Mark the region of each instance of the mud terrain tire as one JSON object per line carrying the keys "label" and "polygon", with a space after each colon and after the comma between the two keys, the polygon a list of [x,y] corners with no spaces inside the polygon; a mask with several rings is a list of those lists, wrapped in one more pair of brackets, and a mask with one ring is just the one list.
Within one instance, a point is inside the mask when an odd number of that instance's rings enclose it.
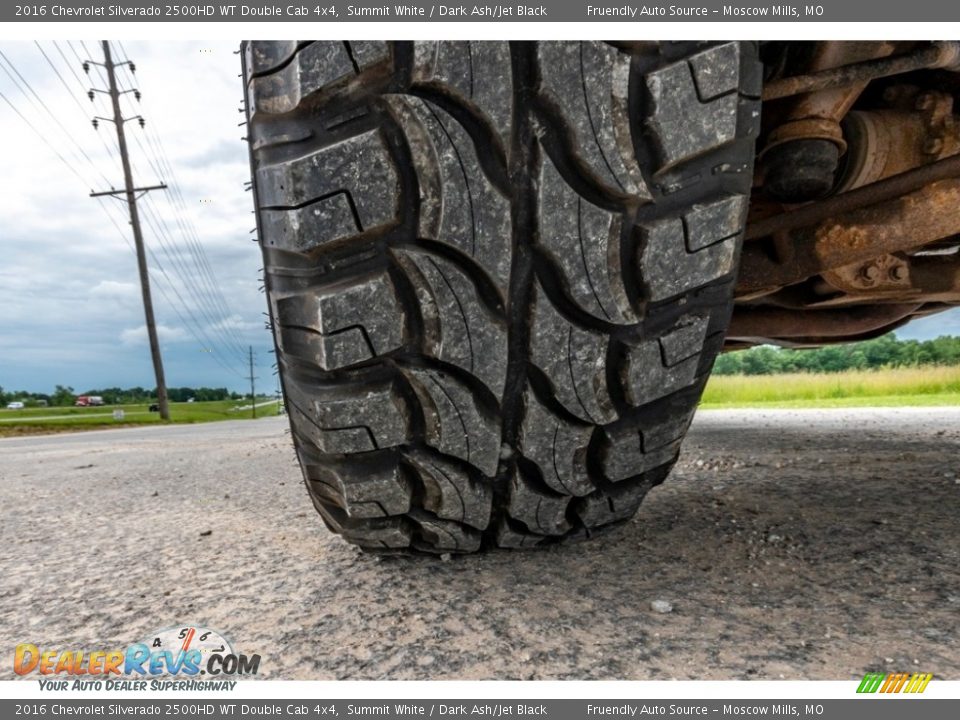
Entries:
{"label": "mud terrain tire", "polygon": [[592,534],[631,518],[649,488],[663,481],[674,461],[729,322],[732,288],[745,221],[759,111],[760,73],[753,43],[440,42],[277,42],[244,44],[246,106],[257,218],[271,321],[293,436],[311,498],[329,528],[366,550],[462,553],[493,547],[529,547]]}

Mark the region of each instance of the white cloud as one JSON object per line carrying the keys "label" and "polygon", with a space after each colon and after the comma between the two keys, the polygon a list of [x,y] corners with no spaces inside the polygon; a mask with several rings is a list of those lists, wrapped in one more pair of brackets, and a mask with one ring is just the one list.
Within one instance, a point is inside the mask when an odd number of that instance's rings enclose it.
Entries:
{"label": "white cloud", "polygon": [[[58,124],[0,73],[0,89],[54,146],[49,148],[5,103],[0,103],[0,125],[14,141],[5,144],[0,185],[0,336],[4,341],[0,386],[49,391],[54,382],[89,388],[99,382],[149,384],[152,372],[145,334],[131,234],[123,203],[111,198],[92,200],[88,192],[122,184],[122,174],[116,155],[112,124],[103,123],[94,131],[89,118],[109,112],[102,95],[87,101],[86,88],[102,84],[96,69],[84,76],[76,57],[98,59],[98,43],[40,42],[68,84],[65,88],[32,41],[1,43],[2,49],[72,137],[66,137]],[[137,65],[136,81],[144,101],[123,100],[127,112],[144,114],[149,132],[160,136],[175,178],[147,161],[152,146],[141,129],[131,122],[129,140],[136,182],[148,185],[163,179],[172,189],[147,194],[144,214],[167,222],[170,238],[159,237],[151,223],[144,222],[155,306],[170,384],[243,387],[244,361],[234,344],[253,345],[267,366],[272,345],[264,324],[265,298],[257,291],[261,256],[247,231],[253,226],[251,194],[243,189],[249,174],[238,109],[242,92],[236,42],[128,42],[123,49]],[[191,266],[190,254],[167,253],[163,246],[185,246],[176,219],[173,188],[179,190],[230,312],[226,319],[180,279],[180,264]],[[898,331],[901,336],[930,336],[946,332],[960,334],[960,309],[912,324]],[[158,259],[174,280],[174,288],[169,287],[154,258]],[[216,347],[227,369],[201,348]],[[58,152],[83,176],[79,180],[57,156]],[[195,324],[208,336],[192,343]],[[186,308],[176,306],[178,294],[185,300]],[[70,60],[69,68],[60,55],[60,49]]]}
{"label": "white cloud", "polygon": [[140,292],[139,286],[131,282],[121,282],[110,280],[102,280],[95,285],[90,291],[90,296],[99,300],[122,300],[126,301],[135,299],[139,300]]}
{"label": "white cloud", "polygon": [[[99,42],[40,41],[68,85],[64,86],[33,42],[2,42],[0,47],[56,116],[55,121],[0,72],[0,89],[54,147],[47,145],[4,103],[0,103],[0,125],[18,139],[4,149],[4,171],[0,175],[0,256],[0,333],[8,349],[0,366],[0,386],[44,390],[53,382],[84,386],[101,376],[112,382],[121,369],[130,382],[150,383],[152,372],[146,341],[131,231],[123,203],[113,198],[91,199],[88,193],[123,183],[111,123],[94,130],[89,118],[109,113],[104,97],[86,98],[87,87],[102,85],[96,69],[85,76],[76,57],[98,59]],[[144,114],[148,131],[162,138],[164,162],[149,162],[156,141],[133,123],[128,124],[128,140],[137,184],[168,183],[170,190],[148,193],[143,203],[144,227],[155,307],[170,384],[237,385],[245,370],[237,352],[227,357],[225,331],[266,357],[271,341],[261,318],[266,302],[258,290],[259,251],[247,232],[252,226],[251,195],[243,189],[250,176],[238,109],[242,92],[235,42],[130,42],[123,49],[138,66],[134,82],[144,96],[139,106],[129,94],[123,102],[128,114]],[[225,320],[203,286],[196,288],[184,276],[200,277],[177,218],[180,213],[192,222],[231,317]],[[195,349],[212,343],[224,348],[219,359],[231,369]],[[175,188],[183,198],[183,209],[173,203]],[[82,176],[78,178],[58,157],[58,153]],[[191,331],[210,336],[196,341]],[[167,160],[174,170],[170,177],[165,170]],[[68,361],[61,348],[71,347]],[[66,138],[57,121],[71,134]]]}
{"label": "white cloud", "polygon": [[262,328],[264,323],[261,321],[248,321],[239,315],[235,314],[209,326],[214,329],[245,331],[254,330]]}
{"label": "white cloud", "polygon": [[[146,325],[142,325],[138,327],[125,329],[120,333],[120,340],[123,345],[147,345],[148,339]],[[173,342],[181,342],[189,339],[187,332],[181,328],[171,327],[163,325],[157,325],[157,334],[162,347],[162,343]]]}

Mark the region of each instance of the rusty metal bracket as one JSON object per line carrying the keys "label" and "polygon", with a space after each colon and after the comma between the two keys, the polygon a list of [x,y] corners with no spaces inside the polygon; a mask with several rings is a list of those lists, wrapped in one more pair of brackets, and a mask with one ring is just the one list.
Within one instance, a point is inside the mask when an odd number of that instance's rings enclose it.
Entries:
{"label": "rusty metal bracket", "polygon": [[885,254],[863,263],[854,263],[822,272],[822,279],[836,291],[858,295],[867,294],[871,295],[896,293],[895,294],[909,293],[913,288],[911,281],[909,259],[898,254]]}
{"label": "rusty metal bracket", "polygon": [[774,80],[763,87],[762,98],[765,102],[822,90],[853,86],[872,80],[924,69],[943,68],[960,71],[960,42],[946,41],[933,43],[910,53],[898,56],[868,60],[807,74]]}
{"label": "rusty metal bracket", "polygon": [[[786,259],[772,257],[766,243],[747,243],[743,249],[736,294],[743,295],[767,288],[782,287],[800,282],[829,270],[856,263],[866,262],[885,254],[911,251],[960,232],[960,178],[938,181],[904,194],[897,192],[888,197],[882,194],[871,204],[843,212],[829,212],[822,216],[823,209],[812,206],[796,212],[808,211],[802,218],[814,217],[820,221],[814,224],[794,224],[799,218],[792,218],[789,229],[780,231],[781,241],[790,245],[792,252]],[[861,191],[856,190],[834,199],[849,197]],[[932,164],[919,170],[929,170]]]}
{"label": "rusty metal bracket", "polygon": [[797,209],[758,221],[748,226],[745,233],[746,240],[762,238],[779,232],[787,232],[816,224],[838,215],[865,207],[890,201],[941,180],[960,178],[960,155],[943,159],[818,202],[805,205]]}
{"label": "rusty metal bracket", "polygon": [[729,340],[745,340],[766,339],[841,338],[860,335],[886,327],[907,318],[922,307],[922,303],[909,303],[820,310],[800,310],[772,307],[738,306],[735,310],[727,336]]}

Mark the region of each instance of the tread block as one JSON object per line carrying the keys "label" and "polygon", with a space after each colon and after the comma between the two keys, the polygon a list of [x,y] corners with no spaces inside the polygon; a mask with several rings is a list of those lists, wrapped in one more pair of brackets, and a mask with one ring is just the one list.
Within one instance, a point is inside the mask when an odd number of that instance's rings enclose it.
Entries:
{"label": "tread block", "polygon": [[325,496],[340,505],[350,518],[368,518],[400,515],[409,511],[411,494],[409,483],[397,464],[390,467],[367,467],[355,461],[334,468],[328,464],[316,464],[304,463],[304,470],[309,482],[313,483],[318,495]]}
{"label": "tread block", "polygon": [[509,146],[513,99],[513,94],[510,81],[511,67],[511,57],[508,43],[500,41],[463,42],[451,41],[416,41],[414,45],[414,83],[427,84],[469,101],[484,114],[504,145]]}
{"label": "tread block", "polygon": [[410,525],[406,517],[352,518],[340,509],[321,502],[316,495],[312,495],[313,502],[328,527],[349,541],[364,548],[375,550],[401,549],[410,547],[412,540]]}
{"label": "tread block", "polygon": [[[415,287],[426,328],[427,353],[438,359],[458,366],[477,377],[499,398],[502,392],[507,372],[507,333],[505,319],[492,313],[482,301],[472,280],[455,264],[437,256],[424,252],[398,251],[397,255]],[[403,259],[409,259],[415,267],[411,268]]]}
{"label": "tread block", "polygon": [[322,292],[313,292],[284,297],[276,301],[275,317],[278,324],[278,340],[283,351],[309,361],[328,371],[349,366],[372,358],[404,345],[405,315],[388,274],[384,272],[349,283],[328,287]]}
{"label": "tread block", "polygon": [[697,54],[690,58],[689,62],[700,102],[707,102],[722,95],[736,91],[740,81],[740,47],[738,42],[728,42],[714,47]]}
{"label": "tread block", "polygon": [[648,488],[640,485],[624,488],[623,492],[611,493],[601,491],[577,500],[574,504],[574,511],[588,528],[593,528],[629,519],[636,513]]}
{"label": "tread block", "polygon": [[[740,206],[729,197],[714,203],[697,206],[682,218],[666,218],[640,226],[644,242],[639,261],[639,272],[647,287],[652,301],[658,301],[677,296],[689,290],[709,283],[733,272],[741,225],[731,226],[731,219]],[[725,234],[732,226],[734,233]]]}
{"label": "tread block", "polygon": [[354,75],[354,67],[346,48],[342,43],[315,42],[298,51],[290,61],[275,72],[253,79],[249,95],[253,111],[274,114],[280,114],[292,111],[310,94]]}
{"label": "tread block", "polygon": [[575,326],[566,320],[552,305],[540,286],[535,286],[534,295],[533,323],[535,328],[531,340],[531,362],[542,370],[550,380],[557,398],[568,411],[587,422],[599,424],[610,422],[616,417],[606,386],[606,360],[607,336]]}
{"label": "tread block", "polygon": [[[365,452],[397,446],[409,441],[408,432],[408,410],[403,401],[390,384],[369,386],[354,393],[325,397],[317,390],[305,394],[313,399],[310,406],[313,415],[303,418],[310,424],[307,428],[320,451],[332,454],[343,454]],[[295,390],[297,396],[303,394],[303,390]]]}
{"label": "tread block", "polygon": [[651,401],[668,395],[694,382],[699,363],[699,353],[702,348],[709,322],[709,316],[687,315],[659,338],[647,340],[630,349],[627,360],[625,390],[628,402],[635,406],[641,406]]}
{"label": "tread block", "polygon": [[[662,172],[680,163],[685,162],[733,141],[737,135],[738,94],[734,92],[716,97],[712,93],[729,84],[730,73],[734,73],[734,90],[739,82],[739,44],[729,43],[730,48],[719,46],[704,51],[685,61],[680,61],[649,73],[644,80],[652,103],[652,110],[645,122],[653,136],[661,164],[657,172]],[[695,72],[702,88],[703,101],[694,76]]]}
{"label": "tread block", "polygon": [[659,338],[663,367],[671,368],[686,360],[695,356],[700,352],[703,346],[709,321],[709,316],[689,315],[683,318],[669,331]]}
{"label": "tread block", "polygon": [[606,432],[608,443],[603,454],[603,466],[605,475],[615,483],[635,477],[650,470],[673,462],[679,452],[682,440],[693,417],[693,410],[685,414],[644,427],[625,430],[616,433]]}
{"label": "tread block", "polygon": [[543,156],[540,172],[540,194],[541,221],[539,237],[540,244],[563,270],[565,284],[573,300],[587,312],[601,319],[614,323],[636,322],[637,317],[630,305],[623,287],[620,259],[620,236],[623,217],[591,204],[573,191],[547,156]]}
{"label": "tread block", "polygon": [[471,138],[459,123],[443,109],[431,102],[408,96],[391,96],[386,98],[407,136],[419,182],[420,206],[418,231],[421,237],[445,243],[472,257],[490,276],[501,289],[507,286],[511,262],[511,215],[509,202],[484,174]]}
{"label": "tread block", "polygon": [[[304,99],[331,86],[344,82],[372,65],[390,59],[387,43],[369,42],[355,43],[335,42],[314,42],[297,51],[290,60],[273,72],[256,77],[252,81],[248,96],[252,111],[273,114],[283,114],[297,109]],[[269,57],[263,56],[262,62],[279,64],[278,59],[287,48],[286,43]],[[253,53],[263,55],[265,43],[257,43]]]}
{"label": "tread block", "polygon": [[458,523],[437,518],[424,511],[413,510],[408,514],[417,527],[418,534],[428,543],[428,547],[420,548],[432,552],[443,552],[447,551],[464,553],[476,551],[481,545],[481,535],[478,531]]}
{"label": "tread block", "polygon": [[278,164],[261,166],[257,173],[257,185],[261,211],[262,231],[269,245],[297,252],[305,252],[396,221],[400,199],[399,180],[394,164],[382,133],[374,129],[313,152],[306,156]]}
{"label": "tread block", "polygon": [[411,531],[400,521],[387,525],[380,526],[360,525],[345,527],[338,531],[345,539],[362,547],[373,549],[398,549],[410,547],[412,540]]}
{"label": "tread block", "polygon": [[406,368],[404,372],[419,398],[427,425],[426,442],[438,451],[461,459],[473,465],[486,475],[493,476],[498,467],[501,442],[499,422],[482,411],[471,390],[448,374],[434,370]]}
{"label": "tread block", "polygon": [[372,66],[381,63],[390,57],[390,51],[387,42],[383,41],[350,41],[344,43],[353,59],[359,71],[363,71]]}
{"label": "tread block", "polygon": [[521,446],[523,455],[537,464],[542,471],[545,483],[558,494],[581,496],[586,495],[595,490],[586,468],[586,454],[593,428],[589,426],[575,426],[553,415],[536,400],[532,393],[528,392],[526,396],[526,409],[522,426]]}
{"label": "tread block", "polygon": [[496,538],[498,547],[505,548],[517,549],[534,547],[541,543],[544,538],[530,534],[518,532],[505,523],[501,523],[496,532]]}
{"label": "tread block", "polygon": [[419,475],[424,488],[423,507],[441,519],[460,522],[482,530],[488,525],[492,508],[492,491],[489,485],[475,481],[467,472],[453,463],[415,451],[404,455]]}
{"label": "tread block", "polygon": [[748,207],[748,198],[743,195],[729,195],[714,202],[694,205],[684,218],[686,245],[688,251],[692,253],[702,250],[723,240],[734,237],[740,233],[745,225]]}
{"label": "tread block", "polygon": [[256,76],[270,72],[290,61],[299,46],[300,42],[295,40],[285,40],[281,41],[251,41],[246,44],[244,49],[246,54],[246,65],[249,70],[250,75]]}
{"label": "tread block", "polygon": [[542,96],[564,119],[574,137],[574,144],[581,162],[597,181],[615,193],[647,199],[651,198],[634,157],[627,108],[630,58],[607,44],[590,42],[551,42],[537,43],[538,61],[542,78],[540,90]]}
{"label": "tread block", "polygon": [[572,528],[565,514],[570,501],[570,496],[559,496],[552,493],[546,493],[536,488],[519,472],[514,472],[510,481],[508,511],[510,516],[526,525],[533,532],[544,535],[563,535]]}

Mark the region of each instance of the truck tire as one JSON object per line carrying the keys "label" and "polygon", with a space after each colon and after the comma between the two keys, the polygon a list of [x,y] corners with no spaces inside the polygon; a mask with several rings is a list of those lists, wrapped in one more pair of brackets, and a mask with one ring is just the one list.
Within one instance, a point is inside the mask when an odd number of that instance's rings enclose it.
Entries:
{"label": "truck tire", "polygon": [[276,42],[245,42],[243,49],[249,141],[258,231],[278,363],[295,444],[310,496],[328,528],[365,549],[383,552],[465,553],[493,547],[529,547],[590,535],[630,519],[650,487],[662,482],[674,462],[729,322],[734,282],[751,184],[762,76],[752,43],[444,42]]}

